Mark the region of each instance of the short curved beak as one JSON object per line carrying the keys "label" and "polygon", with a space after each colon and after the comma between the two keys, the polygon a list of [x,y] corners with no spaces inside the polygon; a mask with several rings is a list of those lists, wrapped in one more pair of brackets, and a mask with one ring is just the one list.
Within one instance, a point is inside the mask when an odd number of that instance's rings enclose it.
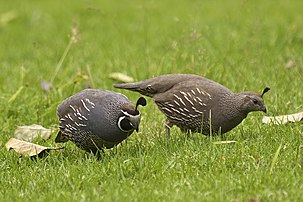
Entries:
{"label": "short curved beak", "polygon": [[136,115],[138,116],[129,117],[130,122],[131,126],[136,130],[137,133],[139,131],[140,119],[140,115]]}
{"label": "short curved beak", "polygon": [[267,109],[264,105],[262,108],[262,111],[265,113],[267,113]]}

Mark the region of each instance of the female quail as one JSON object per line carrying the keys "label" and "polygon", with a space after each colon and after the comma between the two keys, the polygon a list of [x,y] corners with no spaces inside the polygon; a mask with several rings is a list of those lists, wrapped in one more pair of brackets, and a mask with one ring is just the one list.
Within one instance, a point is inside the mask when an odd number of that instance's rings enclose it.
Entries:
{"label": "female quail", "polygon": [[111,148],[118,144],[131,135],[134,130],[138,131],[140,120],[140,114],[138,110],[138,105],[146,106],[146,101],[144,98],[140,97],[137,102],[135,108],[125,95],[107,90],[86,89],[64,100],[59,106],[57,110],[57,114],[59,118],[59,126],[60,130],[54,142],[65,142],[70,140],[76,144],[80,148],[89,152],[97,153],[98,150],[102,150],[104,148]]}
{"label": "female quail", "polygon": [[262,98],[264,94],[270,89],[266,87],[261,95],[254,92],[247,92],[235,93],[220,84],[213,81],[197,75],[187,74],[168,74],[138,82],[125,84],[114,84],[114,87],[136,91],[142,94],[153,98],[158,107],[167,117],[166,123],[167,135],[169,136],[170,127],[174,125],[178,126],[183,132],[199,132],[206,135],[222,133],[221,134],[228,132],[239,124],[247,116],[249,112],[256,111],[260,111],[267,112]]}

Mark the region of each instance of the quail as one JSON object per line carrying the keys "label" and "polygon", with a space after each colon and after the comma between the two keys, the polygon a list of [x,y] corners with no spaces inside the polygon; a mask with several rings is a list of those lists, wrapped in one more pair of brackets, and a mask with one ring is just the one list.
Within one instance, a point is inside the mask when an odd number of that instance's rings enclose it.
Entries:
{"label": "quail", "polygon": [[125,95],[107,90],[85,89],[63,101],[59,106],[57,110],[57,114],[59,118],[59,131],[55,140],[55,142],[65,142],[69,140],[76,144],[80,148],[84,150],[95,154],[101,151],[105,148],[111,148],[120,143],[130,135],[132,134],[134,130],[138,131],[140,120],[140,113],[138,110],[138,105],[145,106],[146,102],[145,98],[141,97],[137,100],[136,107],[131,102]]}
{"label": "quail", "polygon": [[242,122],[242,120],[246,118],[249,112],[256,111],[262,111],[266,113],[266,108],[263,101],[263,95],[270,89],[266,87],[261,95],[254,92],[246,92],[234,93],[229,89],[218,83],[200,76],[192,74],[168,74],[138,82],[122,84],[114,84],[114,87],[138,92],[144,95],[152,98],[158,107],[164,114],[167,117],[166,122],[166,128],[167,136],[169,137],[171,127],[175,125],[180,128],[182,132],[198,132],[207,135],[223,134],[229,131]]}

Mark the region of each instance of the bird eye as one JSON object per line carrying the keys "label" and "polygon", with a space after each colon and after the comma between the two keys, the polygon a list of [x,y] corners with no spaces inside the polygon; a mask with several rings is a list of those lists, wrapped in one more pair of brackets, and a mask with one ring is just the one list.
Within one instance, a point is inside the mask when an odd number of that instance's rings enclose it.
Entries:
{"label": "bird eye", "polygon": [[152,91],[152,89],[151,85],[149,85],[145,88],[147,89],[145,90]]}
{"label": "bird eye", "polygon": [[258,103],[258,100],[254,99],[253,98],[253,103],[256,104]]}

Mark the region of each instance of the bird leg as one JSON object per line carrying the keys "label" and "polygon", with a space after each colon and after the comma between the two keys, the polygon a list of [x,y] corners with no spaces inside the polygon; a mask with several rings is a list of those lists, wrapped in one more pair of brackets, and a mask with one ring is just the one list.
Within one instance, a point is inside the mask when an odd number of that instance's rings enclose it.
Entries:
{"label": "bird leg", "polygon": [[168,141],[170,137],[170,128],[174,125],[167,119],[166,118],[165,124],[166,132],[166,137]]}

